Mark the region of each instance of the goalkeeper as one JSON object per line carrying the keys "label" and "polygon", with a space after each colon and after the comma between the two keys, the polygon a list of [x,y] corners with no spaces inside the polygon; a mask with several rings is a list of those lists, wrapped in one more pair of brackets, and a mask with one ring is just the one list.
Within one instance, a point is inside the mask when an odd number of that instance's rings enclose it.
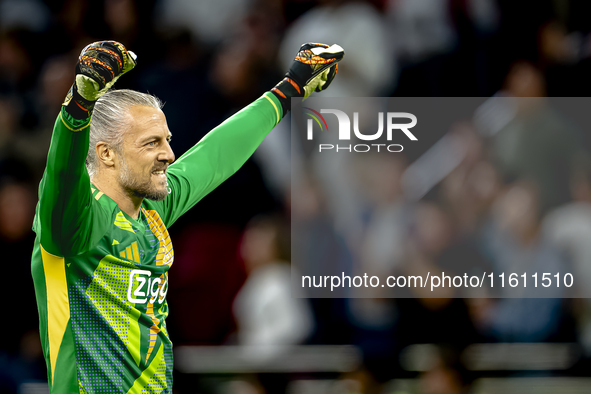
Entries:
{"label": "goalkeeper", "polygon": [[340,47],[317,44],[303,45],[286,77],[269,92],[218,126],[176,161],[169,144],[171,136],[159,100],[153,96],[129,90],[108,90],[118,78],[136,65],[136,56],[114,40],[92,43],[83,49],[76,67],[76,77],[55,123],[45,171],[39,187],[39,199],[33,228],[37,235],[32,256],[32,270],[39,313],[41,340],[48,370],[50,393],[172,393],[172,345],[166,329],[168,272],[173,262],[174,252],[167,228],[202,198],[239,169],[265,137],[289,110],[291,97],[305,97],[328,86],[337,72],[337,63],[345,55]]}

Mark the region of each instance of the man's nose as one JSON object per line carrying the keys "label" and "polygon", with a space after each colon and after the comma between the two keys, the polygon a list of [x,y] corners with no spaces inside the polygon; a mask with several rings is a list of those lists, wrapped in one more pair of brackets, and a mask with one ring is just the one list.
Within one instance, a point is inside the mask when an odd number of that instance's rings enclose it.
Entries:
{"label": "man's nose", "polygon": [[165,161],[169,163],[169,164],[175,161],[175,157],[174,153],[168,141],[166,141],[166,142],[163,146],[164,148],[159,158],[160,161]]}

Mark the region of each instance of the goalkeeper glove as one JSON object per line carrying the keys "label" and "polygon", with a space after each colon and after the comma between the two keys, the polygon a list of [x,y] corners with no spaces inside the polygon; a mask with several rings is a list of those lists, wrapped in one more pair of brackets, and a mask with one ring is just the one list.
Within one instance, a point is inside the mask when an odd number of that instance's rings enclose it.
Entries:
{"label": "goalkeeper glove", "polygon": [[319,92],[327,89],[334,78],[338,70],[338,63],[344,56],[344,50],[340,46],[335,44],[329,47],[328,45],[316,43],[306,43],[301,46],[290,69],[287,73],[285,78],[270,91],[275,94],[282,106],[284,116],[291,108],[291,97],[300,97],[307,98],[314,91]]}
{"label": "goalkeeper glove", "polygon": [[120,76],[129,71],[136,65],[136,56],[133,52],[129,51],[121,44],[115,41],[102,41],[90,44],[82,50],[76,65],[76,79],[69,91],[63,104],[70,115],[77,119],[87,119],[90,115],[97,99],[109,90]]}

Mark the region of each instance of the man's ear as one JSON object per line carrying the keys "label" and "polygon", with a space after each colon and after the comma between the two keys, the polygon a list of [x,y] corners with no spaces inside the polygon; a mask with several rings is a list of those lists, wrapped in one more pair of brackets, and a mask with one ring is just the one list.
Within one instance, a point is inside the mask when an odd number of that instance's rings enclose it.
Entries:
{"label": "man's ear", "polygon": [[112,167],[117,163],[116,153],[106,142],[100,141],[96,145],[96,155],[100,163],[101,163],[108,167]]}

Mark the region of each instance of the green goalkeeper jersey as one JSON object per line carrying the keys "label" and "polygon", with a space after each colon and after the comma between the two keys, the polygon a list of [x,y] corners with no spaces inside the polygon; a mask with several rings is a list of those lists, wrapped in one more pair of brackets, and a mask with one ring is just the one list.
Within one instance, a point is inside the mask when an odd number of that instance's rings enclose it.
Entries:
{"label": "green goalkeeper jersey", "polygon": [[133,219],[120,209],[116,203],[93,186],[85,167],[85,160],[89,147],[89,120],[75,120],[62,108],[54,127],[46,168],[39,189],[39,199],[33,228],[37,235],[32,256],[32,271],[40,320],[40,335],[48,371],[50,393],[172,393],[172,344],[166,329],[168,278],[168,271],[173,264],[174,252],[167,228],[203,197],[240,168],[282,116],[280,104],[273,94],[267,93],[259,99],[218,126],[168,168],[169,195],[161,202],[144,200],[138,219]]}

